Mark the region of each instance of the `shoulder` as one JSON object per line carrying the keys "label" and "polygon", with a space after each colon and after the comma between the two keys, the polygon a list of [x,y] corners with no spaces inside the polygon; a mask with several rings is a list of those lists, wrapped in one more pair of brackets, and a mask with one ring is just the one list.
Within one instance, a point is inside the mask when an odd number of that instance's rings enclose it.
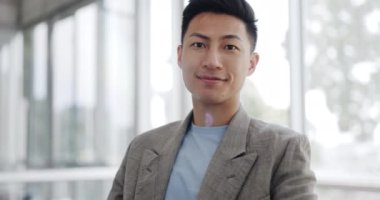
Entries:
{"label": "shoulder", "polygon": [[291,146],[296,148],[309,151],[309,141],[306,135],[297,132],[289,128],[280,125],[269,123],[259,120],[255,119],[251,119],[249,127],[249,135],[250,139],[249,140],[251,144],[258,145],[264,147],[265,151],[274,152],[279,152],[277,153],[283,152]]}
{"label": "shoulder", "polygon": [[304,134],[301,134],[287,127],[262,121],[257,119],[251,118],[250,122],[249,129],[250,134],[253,134],[259,137],[264,137],[271,138],[279,140],[292,140],[297,138],[301,138],[305,136]]}
{"label": "shoulder", "polygon": [[153,129],[138,135],[131,141],[130,145],[130,149],[134,149],[140,147],[150,147],[158,145],[161,143],[165,142],[166,140],[172,136],[173,136],[178,133],[178,130],[181,125],[182,121],[176,121]]}

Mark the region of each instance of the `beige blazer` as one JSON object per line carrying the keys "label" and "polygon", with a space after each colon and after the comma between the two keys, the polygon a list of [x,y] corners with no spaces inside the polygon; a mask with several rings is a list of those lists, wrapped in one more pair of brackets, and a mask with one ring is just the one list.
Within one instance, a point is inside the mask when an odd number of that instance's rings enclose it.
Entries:
{"label": "beige blazer", "polygon": [[[317,199],[314,190],[316,179],[310,168],[310,146],[306,136],[295,132],[289,129],[250,118],[241,107],[232,119],[209,165],[198,195],[198,199],[205,200],[231,200],[235,199],[244,200],[312,200]],[[138,136],[132,141],[117,173],[107,200],[163,200],[165,195],[173,164],[185,133],[192,119],[192,112],[184,121],[171,123]]]}

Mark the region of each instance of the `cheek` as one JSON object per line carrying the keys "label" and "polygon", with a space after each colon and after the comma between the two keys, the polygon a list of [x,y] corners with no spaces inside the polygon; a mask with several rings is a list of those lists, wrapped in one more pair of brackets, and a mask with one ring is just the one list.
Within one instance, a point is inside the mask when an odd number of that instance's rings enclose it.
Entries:
{"label": "cheek", "polygon": [[235,74],[234,86],[236,89],[240,89],[242,86],[244,82],[245,78],[244,74],[240,73],[239,74]]}
{"label": "cheek", "polygon": [[233,73],[233,82],[234,88],[238,89],[242,89],[241,88],[243,85],[247,76],[247,72],[248,68],[243,68],[245,69],[240,68],[240,70],[235,70]]}
{"label": "cheek", "polygon": [[191,60],[187,59],[184,59],[181,66],[182,73],[184,78],[188,78],[188,79],[192,77],[194,73],[195,69],[196,71],[195,62],[194,64]]}
{"label": "cheek", "polygon": [[193,74],[194,74],[192,70],[187,66],[182,66],[182,77],[184,82],[186,86],[189,86],[194,81],[193,78]]}
{"label": "cheek", "polygon": [[188,67],[190,66],[185,65],[183,66],[182,67],[182,72],[184,77],[186,77],[191,76],[189,75],[193,72],[191,72],[191,68]]}

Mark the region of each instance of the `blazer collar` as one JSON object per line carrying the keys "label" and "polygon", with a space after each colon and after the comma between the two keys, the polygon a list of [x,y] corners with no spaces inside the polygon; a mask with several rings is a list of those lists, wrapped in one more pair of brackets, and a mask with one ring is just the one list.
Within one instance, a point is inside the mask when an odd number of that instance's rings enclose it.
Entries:
{"label": "blazer collar", "polygon": [[234,116],[229,125],[224,136],[211,161],[208,168],[198,195],[198,199],[236,199],[237,196],[247,176],[254,164],[258,154],[255,151],[247,152],[248,137],[250,118],[244,110],[241,107]]}
{"label": "blazer collar", "polygon": [[154,199],[160,200],[165,198],[166,191],[169,180],[174,163],[178,152],[185,134],[186,134],[189,124],[191,123],[193,115],[191,111],[188,115],[178,128],[175,134],[171,138],[167,138],[168,140],[164,145],[160,154],[160,159],[159,164],[157,184],[157,188],[156,193],[158,197]]}
{"label": "blazer collar", "polygon": [[179,149],[185,134],[187,131],[188,127],[192,120],[192,113],[191,111],[182,123],[175,129],[173,134],[166,134],[170,136],[162,138],[165,141],[158,141],[156,145],[150,149],[146,149],[143,154],[141,165],[140,174],[142,174],[138,179],[136,189],[136,194],[135,199],[148,200],[160,200],[164,199],[171,172]]}
{"label": "blazer collar", "polygon": [[[238,194],[241,187],[244,183],[247,174],[253,166],[257,156],[256,152],[246,153],[246,148],[250,118],[241,107],[234,116],[229,125],[224,136],[213,157],[210,163],[203,181],[198,195],[198,199],[235,199]],[[156,200],[160,200],[164,199],[172,168],[174,163],[183,138],[192,120],[192,111],[179,126],[171,137],[166,138],[163,146],[144,150],[142,159],[140,175],[136,188],[136,199]]]}

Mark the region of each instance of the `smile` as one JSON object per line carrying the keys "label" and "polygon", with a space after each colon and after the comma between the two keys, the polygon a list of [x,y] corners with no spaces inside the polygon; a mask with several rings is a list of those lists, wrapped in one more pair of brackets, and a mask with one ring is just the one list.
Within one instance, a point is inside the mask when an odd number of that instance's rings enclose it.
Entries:
{"label": "smile", "polygon": [[208,81],[227,81],[227,78],[217,76],[209,75],[196,75],[197,78],[201,80]]}

